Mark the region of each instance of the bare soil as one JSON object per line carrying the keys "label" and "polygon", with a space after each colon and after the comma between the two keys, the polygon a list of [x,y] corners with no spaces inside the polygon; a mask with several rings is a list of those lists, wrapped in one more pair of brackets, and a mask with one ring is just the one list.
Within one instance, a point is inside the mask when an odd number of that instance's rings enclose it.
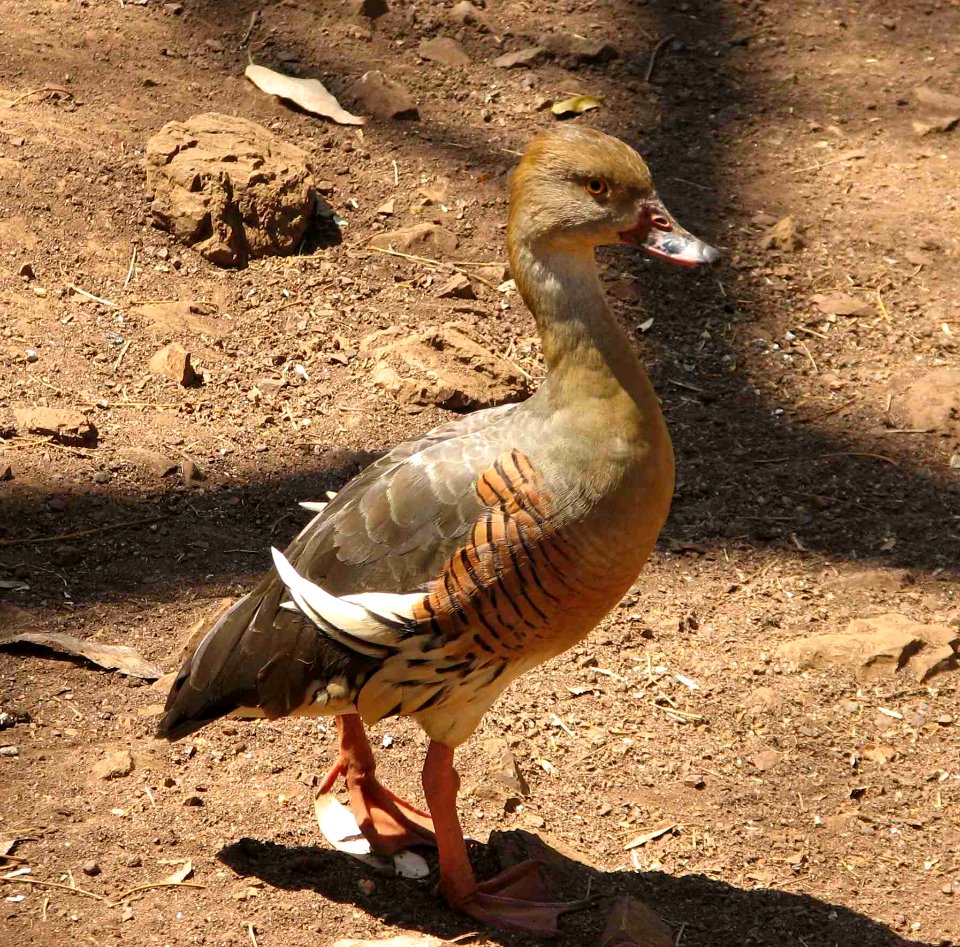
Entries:
{"label": "bare soil", "polygon": [[[917,85],[960,94],[957,0],[685,0],[488,3],[489,31],[451,22],[448,5],[397,0],[373,28],[338,2],[0,1],[0,476],[0,570],[5,622],[130,645],[171,671],[186,627],[250,583],[305,520],[296,503],[337,489],[378,453],[451,415],[400,403],[370,384],[358,343],[373,331],[465,322],[489,350],[540,376],[533,322],[516,297],[476,281],[476,301],[436,297],[450,271],[366,250],[374,233],[433,218],[458,235],[461,260],[504,261],[505,177],[530,134],[556,121],[539,101],[581,92],[606,96],[606,106],[578,119],[627,138],[648,158],[664,201],[687,227],[723,249],[720,267],[699,275],[614,250],[602,254],[615,305],[659,387],[679,458],[676,504],[656,554],[631,595],[583,645],[516,683],[458,755],[464,783],[462,813],[481,874],[540,844],[550,886],[567,895],[633,893],[668,922],[682,947],[946,945],[960,943],[960,672],[946,672],[922,684],[903,672],[860,684],[850,668],[798,673],[775,655],[778,644],[884,611],[957,626],[960,493],[956,428],[910,423],[898,394],[937,367],[958,368],[960,130],[918,136]],[[340,936],[383,938],[409,929],[480,944],[530,944],[530,938],[476,929],[441,904],[430,884],[377,877],[322,842],[312,815],[313,784],[334,758],[331,727],[311,722],[221,722],[174,746],[152,739],[163,693],[143,682],[29,649],[0,653],[0,709],[22,721],[0,735],[19,755],[0,757],[0,831],[39,880],[80,887],[99,897],[3,880],[0,942],[12,945],[330,945]],[[244,116],[309,152],[346,227],[340,245],[219,270],[150,224],[144,145],[164,122],[206,111]],[[322,79],[352,109],[349,85],[369,68],[383,69],[411,90],[421,118],[339,128],[282,105],[242,79],[249,52],[262,64]],[[611,40],[621,56],[596,66],[552,60],[531,69],[497,70],[494,57],[535,43],[545,31]],[[424,737],[405,721],[377,728],[383,781],[416,800]],[[14,408],[80,409],[100,432],[96,447],[68,446],[12,428]],[[171,341],[187,347],[204,384],[186,389],[147,372],[150,355]],[[419,59],[418,43],[439,34],[460,38],[473,63],[455,69]],[[562,944],[596,943],[608,900],[563,920]],[[197,465],[203,479],[161,475],[130,459],[133,447]],[[502,751],[506,740],[531,790],[520,802],[494,778]],[[113,903],[122,891],[164,878],[189,858],[197,887],[156,887]],[[763,246],[769,227],[791,215],[804,245],[782,250]],[[812,297],[842,291],[866,303],[854,316],[824,314]],[[94,765],[121,747],[135,760],[130,774],[104,781]],[[164,323],[140,307],[167,300],[195,304]],[[628,852],[629,840],[667,822],[672,830]]]}

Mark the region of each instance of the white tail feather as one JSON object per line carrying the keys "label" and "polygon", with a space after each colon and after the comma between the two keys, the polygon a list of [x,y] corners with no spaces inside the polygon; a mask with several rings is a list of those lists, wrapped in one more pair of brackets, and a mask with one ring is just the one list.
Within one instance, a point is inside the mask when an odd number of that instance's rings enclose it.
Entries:
{"label": "white tail feather", "polygon": [[[400,641],[397,630],[388,622],[403,621],[411,616],[413,607],[423,595],[393,595],[386,593],[368,593],[339,599],[302,576],[277,549],[271,549],[273,560],[279,576],[290,593],[297,608],[322,631],[345,647],[371,657],[384,657],[384,648],[395,649]],[[369,607],[375,603],[378,607],[379,615]]]}
{"label": "white tail feather", "polygon": [[328,504],[327,502],[313,501],[299,501],[299,506],[304,509],[316,513],[320,513],[325,509]]}

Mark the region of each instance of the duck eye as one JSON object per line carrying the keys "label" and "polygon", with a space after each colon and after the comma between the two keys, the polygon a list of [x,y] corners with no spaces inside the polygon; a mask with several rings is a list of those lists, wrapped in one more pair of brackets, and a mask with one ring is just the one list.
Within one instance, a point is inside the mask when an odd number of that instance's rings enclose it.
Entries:
{"label": "duck eye", "polygon": [[597,178],[593,178],[586,182],[585,187],[588,193],[595,197],[605,196],[609,190],[607,183],[603,179]]}

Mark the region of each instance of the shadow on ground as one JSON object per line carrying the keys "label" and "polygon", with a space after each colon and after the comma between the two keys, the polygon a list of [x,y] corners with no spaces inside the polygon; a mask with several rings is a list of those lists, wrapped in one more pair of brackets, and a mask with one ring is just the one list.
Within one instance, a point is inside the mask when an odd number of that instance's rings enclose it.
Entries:
{"label": "shadow on ground", "polygon": [[[555,896],[571,899],[597,897],[597,906],[561,918],[561,943],[585,945],[599,941],[612,898],[628,894],[643,901],[671,926],[682,947],[786,947],[793,944],[810,947],[934,947],[919,941],[905,940],[885,926],[844,907],[811,897],[770,889],[745,890],[701,875],[674,877],[661,872],[602,872],[563,854],[527,831],[492,832],[488,845],[473,843],[471,854],[481,878],[530,856],[542,861],[544,879]],[[274,888],[312,891],[331,901],[353,905],[390,924],[448,939],[458,938],[477,930],[476,925],[447,908],[433,892],[433,880],[421,883],[370,876],[357,862],[338,852],[314,847],[293,847],[245,838],[223,848],[217,857],[240,876],[254,876]],[[528,936],[484,930],[483,935],[506,947],[515,947],[535,942]],[[359,882],[372,877],[376,886],[370,895],[361,894]]]}

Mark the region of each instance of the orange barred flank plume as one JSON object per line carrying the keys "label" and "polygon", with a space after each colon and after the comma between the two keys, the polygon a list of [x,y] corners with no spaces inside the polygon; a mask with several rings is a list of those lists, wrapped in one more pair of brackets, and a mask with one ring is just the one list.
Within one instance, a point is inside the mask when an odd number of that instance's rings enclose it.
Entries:
{"label": "orange barred flank plume", "polygon": [[430,626],[437,639],[450,641],[465,633],[476,657],[515,657],[520,650],[535,649],[539,639],[550,633],[551,616],[555,615],[561,602],[577,594],[579,584],[572,577],[569,564],[578,551],[552,524],[553,511],[541,478],[524,455],[515,450],[501,456],[477,481],[476,491],[485,508],[472,531],[469,541],[449,558],[414,618]]}

